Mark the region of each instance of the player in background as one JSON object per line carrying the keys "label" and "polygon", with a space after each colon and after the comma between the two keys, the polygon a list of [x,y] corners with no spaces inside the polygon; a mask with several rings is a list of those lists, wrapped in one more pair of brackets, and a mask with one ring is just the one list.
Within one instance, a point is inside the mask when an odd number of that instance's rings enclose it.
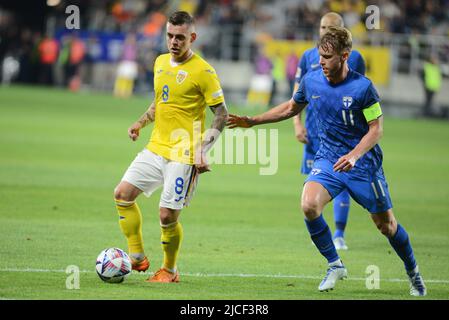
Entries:
{"label": "player in background", "polygon": [[320,38],[318,45],[322,70],[311,71],[305,75],[292,99],[281,104],[262,114],[253,117],[230,115],[227,123],[230,128],[239,127],[248,127],[281,121],[292,117],[299,113],[308,105],[310,109],[316,109],[315,113],[320,143],[313,167],[304,184],[301,202],[301,207],[305,217],[305,223],[313,241],[319,251],[328,261],[327,273],[318,288],[321,292],[333,289],[337,281],[347,276],[347,270],[343,264],[332,241],[332,234],[322,214],[323,208],[344,189],[348,190],[353,199],[369,211],[373,221],[382,234],[386,236],[390,244],[403,262],[410,282],[410,294],[414,296],[426,296],[426,288],[418,267],[407,232],[397,221],[392,210],[392,204],[382,166],[383,153],[378,143],[383,134],[383,119],[379,96],[370,80],[348,67],[347,61],[352,48],[352,37],[350,32],[342,27],[332,27]]}
{"label": "player in background", "polygon": [[[159,186],[163,187],[159,205],[159,211],[161,230],[161,244],[164,256],[162,266],[152,277],[148,278],[147,282],[179,282],[179,273],[177,269],[177,259],[183,236],[183,229],[178,219],[183,207],[188,205],[198,181],[197,175],[210,170],[206,157],[206,154],[218,137],[225,125],[227,117],[227,109],[218,77],[213,67],[192,51],[191,46],[197,37],[194,26],[194,20],[187,12],[179,11],[170,16],[167,23],[166,40],[169,53],[160,55],[155,61],[154,70],[154,82],[155,98],[147,111],[128,130],[129,137],[134,141],[138,139],[141,129],[154,121],[154,126],[149,143],[136,157],[127,170],[114,192],[116,207],[118,211],[120,228],[127,239],[133,270],[146,271],[149,267],[149,261],[145,254],[142,236],[142,216],[135,199],[143,192],[148,198]],[[211,129],[201,138],[204,128],[206,105],[210,107],[214,115]]]}
{"label": "player in background", "polygon": [[[314,109],[306,108],[304,126],[301,120],[301,113],[293,117],[295,135],[298,141],[304,144],[303,153],[303,159],[301,169],[302,174],[309,174],[313,166],[314,159],[319,147],[318,129],[315,122]],[[345,189],[333,199],[333,203],[335,230],[333,236],[334,243],[337,250],[348,250],[344,237],[344,234],[348,218],[350,206],[350,196],[347,190]],[[293,94],[297,91],[300,82],[306,73],[321,68],[319,61],[320,59],[318,48],[314,47],[305,51],[298,64],[295,84]],[[331,26],[337,26],[344,27],[344,23],[343,18],[337,13],[331,12],[324,15],[320,21],[319,34],[321,38]],[[365,76],[365,63],[360,53],[356,50],[352,50],[348,59],[349,68],[356,71]]]}

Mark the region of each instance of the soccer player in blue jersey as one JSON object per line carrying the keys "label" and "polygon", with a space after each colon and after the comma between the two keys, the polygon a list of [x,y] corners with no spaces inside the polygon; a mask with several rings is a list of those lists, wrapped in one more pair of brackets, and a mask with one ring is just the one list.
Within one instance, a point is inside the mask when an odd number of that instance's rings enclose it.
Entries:
{"label": "soccer player in blue jersey", "polygon": [[231,128],[238,127],[251,127],[257,125],[281,121],[292,117],[302,111],[307,104],[310,109],[316,109],[315,114],[320,144],[312,169],[304,184],[301,205],[305,218],[305,223],[313,241],[320,252],[327,260],[329,265],[326,275],[317,288],[321,291],[327,291],[334,288],[337,281],[347,276],[347,271],[341,260],[333,243],[330,230],[322,215],[323,208],[344,189],[348,189],[352,198],[370,212],[370,216],[381,233],[385,235],[397,254],[403,262],[410,281],[410,294],[416,296],[426,296],[426,287],[418,268],[407,232],[396,220],[393,211],[387,183],[382,168],[382,151],[378,143],[383,133],[383,119],[379,97],[373,85],[369,79],[349,68],[347,63],[352,47],[352,37],[350,32],[342,27],[330,27],[318,44],[321,69],[306,74],[293,98],[260,115],[253,117],[230,115],[226,124]]}
{"label": "soccer player in blue jersey", "polygon": [[[319,144],[318,131],[313,113],[315,109],[310,108],[306,108],[304,126],[301,120],[301,113],[293,117],[295,133],[297,139],[304,144],[303,153],[303,159],[301,169],[301,174],[309,174],[313,166],[315,156],[318,150]],[[350,206],[350,196],[348,190],[344,189],[341,193],[335,196],[333,203],[335,230],[333,237],[334,244],[337,250],[348,250],[344,237],[344,233],[348,218]],[[319,52],[317,46],[305,51],[299,62],[296,77],[296,81],[293,93],[297,91],[299,84],[306,73],[316,70],[321,69]],[[321,38],[325,34],[329,27],[336,26],[344,27],[343,19],[338,13],[330,12],[321,17],[319,32]],[[348,59],[348,64],[349,68],[365,76],[365,63],[360,53],[356,50],[352,50]]]}

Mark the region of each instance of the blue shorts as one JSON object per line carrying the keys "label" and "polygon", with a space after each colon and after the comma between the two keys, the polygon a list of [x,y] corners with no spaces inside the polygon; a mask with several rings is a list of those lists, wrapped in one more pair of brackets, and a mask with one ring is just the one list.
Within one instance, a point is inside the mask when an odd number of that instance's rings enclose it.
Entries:
{"label": "blue shorts", "polygon": [[325,159],[319,159],[314,162],[314,166],[305,182],[312,181],[319,183],[328,191],[332,198],[335,198],[343,189],[347,189],[352,198],[371,213],[380,213],[385,212],[392,207],[391,199],[389,194],[388,187],[382,168],[373,174],[365,174],[357,172],[333,172],[333,163]]}
{"label": "blue shorts", "polygon": [[303,152],[303,157],[301,169],[301,173],[306,175],[310,173],[313,167],[315,155],[315,153],[312,153],[307,150],[307,145],[304,145]]}

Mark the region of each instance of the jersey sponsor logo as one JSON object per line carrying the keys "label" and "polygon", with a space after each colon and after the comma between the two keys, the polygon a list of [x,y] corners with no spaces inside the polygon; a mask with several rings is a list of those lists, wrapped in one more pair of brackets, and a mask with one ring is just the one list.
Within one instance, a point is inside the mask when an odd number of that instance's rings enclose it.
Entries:
{"label": "jersey sponsor logo", "polygon": [[176,78],[177,83],[180,84],[185,80],[188,74],[186,71],[180,70],[179,70],[177,75]]}
{"label": "jersey sponsor logo", "polygon": [[312,99],[316,99],[320,98],[320,95],[312,95]]}
{"label": "jersey sponsor logo", "polygon": [[348,109],[351,106],[353,102],[353,98],[348,96],[344,96],[343,99],[343,104],[344,108]]}
{"label": "jersey sponsor logo", "polygon": [[319,63],[317,64],[311,64],[311,68],[313,69],[317,69],[320,65]]}

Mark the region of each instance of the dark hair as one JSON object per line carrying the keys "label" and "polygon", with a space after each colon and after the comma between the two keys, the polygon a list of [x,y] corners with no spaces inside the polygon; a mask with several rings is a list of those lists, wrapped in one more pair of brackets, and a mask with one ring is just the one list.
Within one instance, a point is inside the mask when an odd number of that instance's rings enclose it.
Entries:
{"label": "dark hair", "polygon": [[189,25],[189,26],[194,24],[194,19],[188,12],[184,11],[176,11],[178,12],[174,12],[169,18],[168,21],[170,24],[178,26],[186,24]]}
{"label": "dark hair", "polygon": [[322,48],[326,51],[333,49],[335,53],[340,54],[346,51],[350,52],[352,48],[352,36],[349,30],[343,27],[333,26],[328,28],[327,32],[322,36],[317,45],[318,48]]}

